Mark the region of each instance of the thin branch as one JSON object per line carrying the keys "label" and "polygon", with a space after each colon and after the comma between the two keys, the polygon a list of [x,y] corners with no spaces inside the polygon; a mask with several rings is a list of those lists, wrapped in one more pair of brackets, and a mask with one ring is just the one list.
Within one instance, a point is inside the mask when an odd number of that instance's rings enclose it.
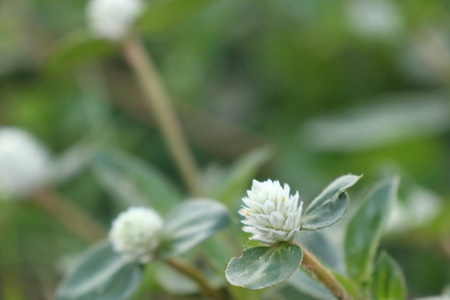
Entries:
{"label": "thin branch", "polygon": [[167,260],[163,260],[164,263],[184,274],[190,278],[197,283],[202,290],[205,295],[213,299],[220,300],[226,299],[225,298],[221,291],[211,286],[207,278],[203,276],[202,272],[194,266],[176,258],[172,258]]}
{"label": "thin branch", "polygon": [[131,37],[123,43],[123,53],[125,58],[133,70],[142,88],[145,95],[146,103],[154,113],[154,117],[157,122],[175,161],[182,177],[190,191],[191,194],[197,196],[203,196],[204,194],[200,179],[200,174],[177,117],[170,98],[161,78],[153,62],[151,57],[145,50],[140,41],[133,37]]}
{"label": "thin branch", "polygon": [[348,300],[352,298],[347,294],[345,290],[342,286],[336,279],[331,272],[322,265],[308,250],[298,243],[295,244],[299,245],[303,252],[303,260],[301,266],[302,267],[312,273],[313,276],[319,281],[338,299],[343,300]]}
{"label": "thin branch", "polygon": [[93,218],[77,206],[64,199],[54,191],[47,189],[34,193],[32,203],[50,215],[84,240],[89,243],[94,243],[104,238],[107,234],[106,230]]}

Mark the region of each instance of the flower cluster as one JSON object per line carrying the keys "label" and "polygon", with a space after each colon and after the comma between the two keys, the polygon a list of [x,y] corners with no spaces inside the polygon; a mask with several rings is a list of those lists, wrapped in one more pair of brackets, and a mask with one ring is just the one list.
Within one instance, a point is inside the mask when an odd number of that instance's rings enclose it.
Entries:
{"label": "flower cluster", "polygon": [[160,235],[163,225],[163,221],[159,214],[150,208],[138,207],[133,207],[121,213],[113,222],[109,237],[115,251],[123,254],[132,260],[136,260],[142,263],[146,263],[150,261],[156,248],[158,247],[160,239]]}
{"label": "flower cluster", "polygon": [[244,203],[243,208],[238,212],[246,218],[242,222],[244,225],[243,230],[253,235],[250,239],[256,240],[264,244],[271,245],[278,242],[294,240],[299,235],[303,201],[299,201],[299,196],[297,191],[294,196],[290,195],[290,187],[285,183],[283,188],[278,181],[269,180],[263,182],[253,181],[251,190],[247,190],[247,197],[242,198]]}
{"label": "flower cluster", "polygon": [[115,41],[122,39],[129,31],[138,16],[139,16],[143,9],[144,3],[142,0],[91,0],[87,8],[88,22],[93,33],[100,37]]}
{"label": "flower cluster", "polygon": [[28,133],[18,128],[10,127],[0,127],[0,193],[10,198],[26,196],[42,186],[48,181],[51,170],[51,162],[50,155],[47,149]]}

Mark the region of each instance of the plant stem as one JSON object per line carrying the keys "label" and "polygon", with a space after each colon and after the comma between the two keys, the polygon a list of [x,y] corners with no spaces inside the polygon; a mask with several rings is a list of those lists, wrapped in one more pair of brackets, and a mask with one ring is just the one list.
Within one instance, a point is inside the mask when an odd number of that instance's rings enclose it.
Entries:
{"label": "plant stem", "polygon": [[298,243],[295,243],[302,249],[303,255],[303,260],[301,266],[310,272],[311,272],[314,277],[319,281],[338,299],[348,300],[352,298],[347,294],[345,290],[332,274],[332,273],[323,266],[309,251]]}
{"label": "plant stem", "polygon": [[213,299],[221,300],[225,299],[224,295],[217,289],[210,285],[209,281],[202,275],[201,271],[194,266],[176,258],[172,258],[170,259],[164,260],[165,263],[175,269],[184,274],[196,282],[203,291],[205,295]]}
{"label": "plant stem", "polygon": [[167,91],[150,55],[145,50],[140,41],[134,37],[129,37],[123,44],[123,53],[125,58],[133,70],[144,92],[146,103],[150,109],[154,112],[154,116],[161,130],[179,170],[181,175],[191,194],[197,196],[203,196],[204,194],[201,184],[199,172],[192,154],[189,148]]}
{"label": "plant stem", "polygon": [[84,240],[89,243],[94,243],[104,238],[107,233],[103,227],[94,219],[79,208],[49,189],[42,190],[33,194],[34,201],[32,203],[50,215]]}

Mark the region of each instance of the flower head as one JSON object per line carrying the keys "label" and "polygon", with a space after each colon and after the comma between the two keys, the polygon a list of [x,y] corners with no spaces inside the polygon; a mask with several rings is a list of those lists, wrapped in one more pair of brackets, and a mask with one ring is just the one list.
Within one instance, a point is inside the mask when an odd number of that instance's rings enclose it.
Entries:
{"label": "flower head", "polygon": [[51,162],[50,155],[47,149],[28,133],[18,128],[10,127],[0,127],[0,193],[10,198],[25,196],[31,193],[45,184],[49,178],[51,167]]}
{"label": "flower head", "polygon": [[298,191],[294,196],[290,195],[290,187],[285,183],[283,188],[278,181],[269,180],[263,182],[253,181],[251,190],[247,190],[247,197],[242,198],[244,203],[243,208],[238,212],[246,218],[242,222],[244,225],[243,230],[253,235],[250,239],[256,240],[262,243],[271,245],[278,242],[294,240],[299,235],[303,201],[299,201]]}
{"label": "flower head", "polygon": [[163,226],[163,221],[159,214],[150,208],[138,207],[133,207],[122,213],[112,222],[112,227],[109,234],[109,238],[116,252],[122,253],[131,259],[144,263],[150,261],[155,251],[159,244],[160,233]]}
{"label": "flower head", "polygon": [[144,4],[142,0],[91,0],[87,8],[88,22],[91,29],[94,33],[100,37],[112,40],[119,40],[125,36],[128,32],[138,16],[142,12]]}

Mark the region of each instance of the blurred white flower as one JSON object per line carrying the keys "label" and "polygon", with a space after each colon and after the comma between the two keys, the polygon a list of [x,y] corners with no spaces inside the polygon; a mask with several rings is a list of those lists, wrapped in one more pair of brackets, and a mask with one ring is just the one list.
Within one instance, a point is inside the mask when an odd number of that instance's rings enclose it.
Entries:
{"label": "blurred white flower", "polygon": [[110,229],[109,238],[115,251],[123,254],[132,260],[136,260],[142,263],[146,263],[150,261],[156,248],[158,247],[160,240],[160,233],[163,226],[163,221],[159,214],[150,208],[138,207],[132,207],[122,213],[113,221],[111,231]]}
{"label": "blurred white flower", "polygon": [[349,20],[351,28],[355,31],[355,33],[363,37],[370,38],[389,38],[398,33],[402,29],[404,21],[398,9],[393,2],[386,0],[357,0],[350,2],[349,11]]}
{"label": "blurred white flower", "polygon": [[25,196],[45,185],[49,178],[51,170],[51,162],[50,155],[47,149],[28,133],[20,129],[12,127],[0,127],[0,194],[4,194],[6,197],[11,198]]}
{"label": "blurred white flower", "polygon": [[97,36],[111,40],[117,41],[124,37],[129,31],[136,19],[143,10],[144,2],[141,0],[91,0],[87,8],[88,22],[91,29]]}
{"label": "blurred white flower", "polygon": [[433,192],[418,185],[413,187],[407,193],[406,197],[403,202],[397,201],[395,203],[387,225],[387,230],[393,232],[399,232],[422,226],[423,225],[432,220],[439,214],[442,208],[441,199]]}
{"label": "blurred white flower", "polygon": [[246,218],[241,222],[244,224],[243,231],[253,234],[250,239],[259,241],[264,244],[272,245],[278,242],[294,240],[299,235],[303,201],[299,201],[298,191],[294,196],[290,195],[290,188],[286,183],[283,188],[278,181],[268,180],[264,182],[259,182],[253,179],[252,189],[247,191],[247,197],[242,198],[244,203],[243,208],[238,212]]}

